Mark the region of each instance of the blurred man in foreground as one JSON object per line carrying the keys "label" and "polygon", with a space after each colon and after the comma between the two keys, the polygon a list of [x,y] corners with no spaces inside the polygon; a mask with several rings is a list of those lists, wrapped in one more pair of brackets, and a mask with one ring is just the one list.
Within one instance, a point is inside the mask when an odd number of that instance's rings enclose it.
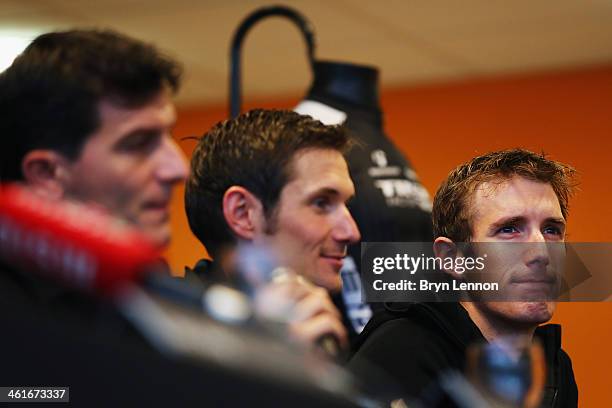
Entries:
{"label": "blurred man in foreground", "polygon": [[[155,248],[163,248],[170,241],[169,206],[172,187],[186,178],[188,170],[185,157],[172,138],[171,131],[177,117],[171,97],[180,85],[181,70],[178,64],[160,53],[154,47],[112,31],[75,30],[43,34],[36,38],[0,76],[0,180],[4,183],[17,183],[45,201],[59,203],[72,202],[95,206],[140,232]],[[29,269],[9,268],[0,275],[3,301],[8,304],[27,303],[43,309],[44,313],[55,317],[76,319],[93,332],[100,327],[110,328],[108,324],[98,325],[101,312],[93,298],[68,290],[57,282],[34,274]],[[107,312],[116,322],[116,332],[132,331],[113,311]]]}
{"label": "blurred man in foreground", "polygon": [[[542,405],[559,407],[577,406],[577,391],[570,359],[561,348],[561,334],[559,325],[539,325],[551,319],[556,304],[549,296],[555,283],[552,277],[552,263],[546,244],[564,243],[568,204],[572,191],[573,168],[520,149],[490,153],[476,158],[452,171],[436,193],[433,208],[433,222],[435,235],[434,252],[438,258],[453,258],[467,255],[458,244],[469,242],[473,248],[482,243],[524,244],[531,245],[522,255],[513,259],[511,268],[493,271],[493,277],[508,283],[511,296],[502,302],[481,298],[482,293],[471,293],[467,302],[443,303],[388,304],[387,309],[373,319],[362,333],[357,352],[348,365],[354,372],[367,378],[369,365],[380,367],[402,386],[406,395],[421,398],[446,373],[453,369],[465,372],[468,345],[512,338],[539,339],[543,345],[548,372]],[[461,279],[461,274],[451,268],[444,271],[454,279]],[[534,292],[542,295],[533,297]]]}
{"label": "blurred man in foreground", "polygon": [[139,229],[157,246],[164,246],[170,241],[169,206],[172,187],[186,178],[188,170],[184,156],[172,138],[171,131],[177,117],[171,97],[179,88],[181,71],[177,63],[164,56],[151,46],[110,31],[91,31],[84,30],[43,34],[35,39],[0,77],[0,103],[2,146],[1,182],[17,181],[25,184],[37,193],[51,200],[69,199],[99,205]]}
{"label": "blurred man in foreground", "polygon": [[[44,200],[57,203],[75,202],[96,206],[137,230],[158,249],[164,247],[170,240],[169,204],[172,187],[186,178],[188,170],[185,158],[170,135],[177,116],[171,98],[180,85],[181,70],[177,63],[159,53],[154,47],[112,31],[75,30],[43,34],[36,38],[0,76],[0,179],[2,183],[17,183]],[[47,276],[29,268],[0,259],[0,317],[8,332],[3,340],[11,352],[3,356],[6,365],[3,382],[7,384],[39,384],[73,386],[72,402],[82,405],[90,404],[94,383],[103,388],[109,371],[118,372],[116,394],[124,393],[127,401],[135,402],[138,391],[148,387],[146,381],[134,380],[131,387],[135,394],[129,393],[125,380],[129,372],[143,370],[158,373],[162,367],[176,365],[157,358],[150,345],[136,328],[131,325],[112,303],[82,291],[66,287],[51,273]],[[167,401],[175,396],[160,390],[153,399]],[[104,396],[101,400],[113,406],[113,396]],[[45,259],[45,247],[41,247],[40,258]],[[36,358],[30,352],[35,349],[39,351]],[[62,247],[69,248],[71,242],[64,242]],[[114,370],[120,361],[123,368]]]}

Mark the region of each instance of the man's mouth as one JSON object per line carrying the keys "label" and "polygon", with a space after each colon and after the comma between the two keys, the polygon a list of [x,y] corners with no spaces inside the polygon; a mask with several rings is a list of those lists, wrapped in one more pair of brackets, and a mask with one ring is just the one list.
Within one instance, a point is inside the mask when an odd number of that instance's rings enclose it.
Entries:
{"label": "man's mouth", "polygon": [[320,255],[323,259],[334,267],[334,269],[340,270],[342,267],[344,258],[346,257],[346,253],[340,253],[336,254],[330,253],[332,254],[322,254]]}
{"label": "man's mouth", "polygon": [[161,200],[157,201],[151,201],[147,202],[142,206],[143,210],[149,213],[153,213],[158,215],[163,218],[167,218],[169,215],[169,206],[170,202],[167,200]]}
{"label": "man's mouth", "polygon": [[557,279],[550,276],[526,276],[513,279],[509,282],[512,284],[520,291],[520,300],[531,300],[535,301],[554,300],[558,295]]}
{"label": "man's mouth", "polygon": [[170,199],[158,199],[154,200],[144,201],[143,207],[147,209],[164,209],[168,207],[170,203]]}
{"label": "man's mouth", "polygon": [[516,278],[511,280],[511,283],[518,284],[530,284],[553,285],[558,281],[554,277],[548,276],[528,276]]}

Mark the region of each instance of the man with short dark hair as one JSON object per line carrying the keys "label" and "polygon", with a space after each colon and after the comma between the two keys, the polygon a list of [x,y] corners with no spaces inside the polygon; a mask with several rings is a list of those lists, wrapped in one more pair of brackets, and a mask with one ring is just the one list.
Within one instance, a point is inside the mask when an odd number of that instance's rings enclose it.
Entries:
{"label": "man with short dark hair", "polygon": [[[267,248],[272,251],[279,264],[290,269],[310,282],[329,291],[338,291],[341,287],[340,270],[349,244],[360,240],[359,232],[345,204],[354,195],[354,189],[343,154],[350,145],[350,139],[343,128],[327,126],[309,117],[288,111],[254,110],[218,124],[202,137],[192,156],[191,173],[186,185],[185,202],[190,227],[222,269],[231,269],[236,266],[224,264],[224,259],[231,259],[239,245],[248,243]],[[316,297],[303,302],[304,317],[321,316],[308,327],[303,329],[312,340],[328,331],[345,343],[346,332],[338,320],[338,313],[325,291],[318,289]]]}
{"label": "man with short dark hair", "polygon": [[149,237],[154,244],[164,247],[170,239],[169,206],[172,187],[186,178],[188,169],[184,155],[172,138],[171,131],[177,118],[171,97],[180,85],[181,69],[177,63],[159,53],[154,47],[112,31],[74,30],[43,34],[35,39],[0,76],[0,136],[1,140],[0,181],[19,181],[39,194],[51,199],[71,199],[97,204],[136,227]]}
{"label": "man with short dark hair", "polygon": [[[569,198],[572,194],[574,170],[570,167],[525,150],[516,149],[490,153],[473,159],[453,170],[439,188],[434,200],[432,215],[435,235],[434,250],[437,257],[444,259],[462,257],[480,245],[531,245],[522,255],[501,266],[497,264],[492,276],[507,283],[504,301],[484,297],[482,292],[468,293],[468,298],[456,303],[432,303],[390,304],[367,325],[357,345],[357,352],[349,363],[352,370],[367,378],[369,368],[375,366],[380,368],[401,386],[406,396],[430,398],[433,386],[443,375],[453,369],[465,372],[468,346],[483,342],[493,343],[510,338],[539,339],[544,347],[548,373],[542,402],[544,406],[577,406],[577,390],[569,357],[561,348],[560,327],[556,325],[538,326],[551,318],[555,308],[554,293],[556,282],[554,267],[546,246],[564,242]],[[454,279],[461,279],[461,274],[451,266],[443,271]],[[468,242],[469,247],[457,245]]]}
{"label": "man with short dark hair", "polygon": [[[169,205],[172,188],[186,178],[188,170],[186,159],[170,134],[177,117],[171,97],[179,88],[181,71],[177,63],[163,55],[151,45],[115,32],[84,29],[41,34],[0,75],[0,182],[15,183],[50,202],[73,201],[101,207],[111,215],[139,231],[159,249],[170,241]],[[119,379],[118,394],[131,401],[143,400],[142,395],[151,390],[151,381],[129,374],[147,372],[154,378],[171,369],[178,377],[183,370],[174,360],[162,359],[142,333],[108,300],[60,284],[56,277],[39,274],[11,258],[0,259],[0,320],[5,328],[4,341],[11,346],[2,356],[6,380],[28,383],[72,386],[79,391],[70,397],[83,406],[88,395],[93,395],[94,387],[104,387],[107,378],[122,377],[114,367],[120,367],[126,381]],[[41,256],[32,263],[52,259],[53,243],[38,239],[48,225],[29,237],[27,233],[4,238],[37,244]],[[180,392],[158,388],[150,399],[159,402],[175,400]],[[194,396],[194,382],[201,394],[202,384],[200,377],[182,383],[180,394]],[[70,242],[59,235],[61,262],[70,263]],[[116,406],[113,396],[101,396],[97,403]],[[95,259],[93,263],[100,269],[102,261]],[[50,237],[58,236],[57,232],[49,229]]]}

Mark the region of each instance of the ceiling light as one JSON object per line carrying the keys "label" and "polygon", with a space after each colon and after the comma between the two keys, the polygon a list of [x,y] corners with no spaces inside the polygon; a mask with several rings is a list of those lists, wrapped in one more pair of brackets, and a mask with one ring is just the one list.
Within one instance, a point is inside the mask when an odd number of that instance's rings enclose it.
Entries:
{"label": "ceiling light", "polygon": [[16,56],[20,54],[39,33],[39,32],[20,30],[0,30],[0,72],[4,70],[11,65]]}

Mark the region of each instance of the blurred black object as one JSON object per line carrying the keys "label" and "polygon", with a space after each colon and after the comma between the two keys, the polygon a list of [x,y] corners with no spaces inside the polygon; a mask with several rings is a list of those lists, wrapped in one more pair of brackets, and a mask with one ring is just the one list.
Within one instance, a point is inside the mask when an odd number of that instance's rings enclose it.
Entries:
{"label": "blurred black object", "polygon": [[[0,344],[0,358],[2,362],[0,382],[8,386],[70,386],[71,406],[181,406],[354,406],[344,398],[308,382],[284,381],[269,371],[261,371],[252,363],[250,372],[240,369],[234,364],[225,364],[223,356],[205,361],[200,359],[163,354],[150,345],[148,340],[110,304],[102,300],[58,287],[49,282],[32,285],[19,282],[23,277],[21,273],[2,266],[0,273],[0,324],[3,329]],[[238,341],[245,336],[238,328],[226,335],[225,339]],[[253,344],[244,349],[243,353],[261,354],[262,349]],[[277,356],[267,354],[272,360]],[[251,365],[246,359],[244,365]]]}
{"label": "blurred black object", "polygon": [[[355,344],[356,352],[349,362],[349,369],[359,378],[371,383],[378,382],[377,375],[370,370],[371,365],[383,367],[386,373],[402,386],[404,394],[425,401],[424,406],[448,406],[445,397],[448,391],[440,388],[443,384],[442,375],[451,372],[465,373],[470,361],[480,362],[480,359],[471,359],[469,350],[472,345],[487,344],[486,340],[460,303],[446,302],[430,303],[403,303],[385,304],[386,309],[373,317]],[[534,338],[542,344],[546,370],[541,407],[577,407],[578,392],[569,356],[561,349],[561,327],[555,324],[546,324],[535,329]],[[485,376],[487,381],[499,379],[504,371]],[[473,371],[479,370],[478,365],[473,365]]]}

